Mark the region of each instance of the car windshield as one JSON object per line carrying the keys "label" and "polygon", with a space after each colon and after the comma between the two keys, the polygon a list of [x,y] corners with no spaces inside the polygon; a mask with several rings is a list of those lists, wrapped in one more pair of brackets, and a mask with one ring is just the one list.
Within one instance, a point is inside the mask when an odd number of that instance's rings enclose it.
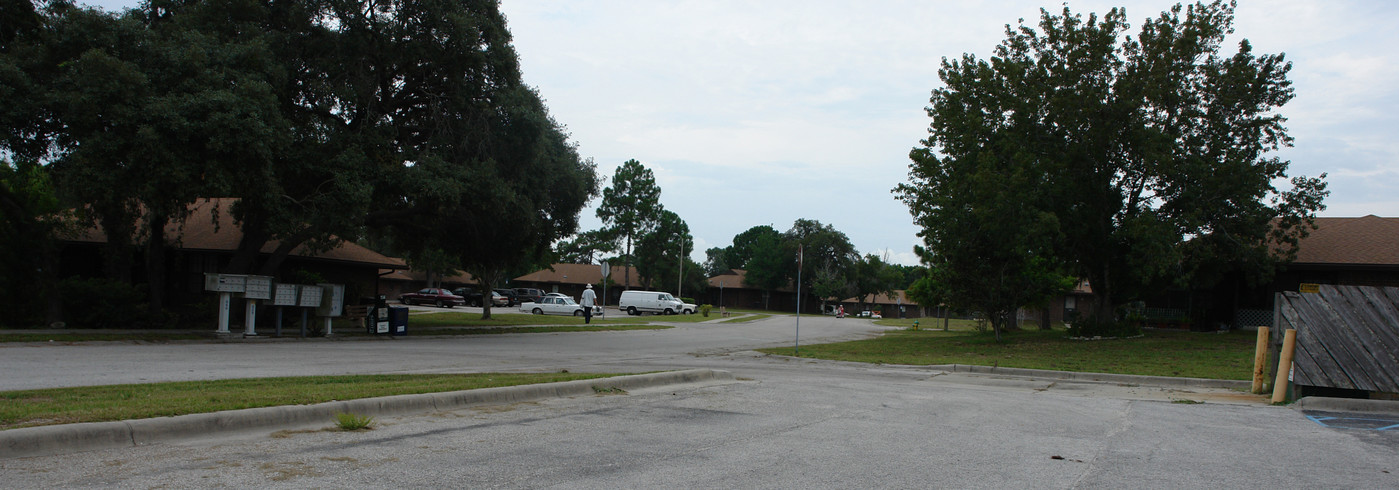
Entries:
{"label": "car windshield", "polygon": [[561,304],[568,305],[573,305],[577,304],[572,298],[568,297],[556,297],[557,302]]}
{"label": "car windshield", "polygon": [[667,293],[663,295],[663,299],[669,301],[676,301],[676,299],[671,295]]}

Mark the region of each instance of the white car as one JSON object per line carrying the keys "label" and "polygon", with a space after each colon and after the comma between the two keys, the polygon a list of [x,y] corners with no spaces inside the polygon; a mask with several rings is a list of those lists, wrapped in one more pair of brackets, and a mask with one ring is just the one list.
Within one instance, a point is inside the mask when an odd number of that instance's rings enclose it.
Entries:
{"label": "white car", "polygon": [[[584,316],[584,307],[575,302],[572,298],[564,296],[548,296],[537,302],[528,302],[520,305],[520,311],[537,315],[542,314]],[[601,316],[602,312],[600,306],[593,306],[593,316]]]}
{"label": "white car", "polygon": [[698,311],[698,305],[689,303],[683,303],[681,309],[681,314],[692,314]]}

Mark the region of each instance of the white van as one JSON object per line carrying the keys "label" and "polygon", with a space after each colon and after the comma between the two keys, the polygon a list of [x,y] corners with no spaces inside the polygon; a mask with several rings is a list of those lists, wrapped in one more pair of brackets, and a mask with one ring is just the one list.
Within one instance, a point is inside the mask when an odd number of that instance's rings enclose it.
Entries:
{"label": "white van", "polygon": [[682,302],[666,292],[632,290],[622,291],[618,306],[619,310],[623,311],[630,315],[638,315],[644,312],[649,312],[668,315],[686,312],[685,306]]}

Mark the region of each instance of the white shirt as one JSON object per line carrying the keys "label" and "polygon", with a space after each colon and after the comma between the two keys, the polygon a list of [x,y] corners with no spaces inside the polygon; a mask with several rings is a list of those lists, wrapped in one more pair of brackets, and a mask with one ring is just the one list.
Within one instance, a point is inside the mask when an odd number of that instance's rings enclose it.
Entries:
{"label": "white shirt", "polygon": [[592,289],[585,289],[582,295],[580,300],[580,304],[585,307],[590,307],[594,306],[596,295]]}

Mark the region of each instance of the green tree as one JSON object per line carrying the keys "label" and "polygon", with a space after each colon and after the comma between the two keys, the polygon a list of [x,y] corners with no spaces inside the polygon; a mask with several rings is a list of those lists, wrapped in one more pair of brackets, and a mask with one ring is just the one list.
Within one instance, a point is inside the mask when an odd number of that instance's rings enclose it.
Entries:
{"label": "green tree", "polygon": [[[614,173],[611,186],[603,190],[601,202],[596,212],[604,224],[608,234],[617,237],[624,266],[636,265],[633,255],[633,248],[636,242],[657,226],[663,210],[659,200],[661,189],[656,184],[653,172],[635,159],[624,162]],[[627,267],[623,284],[630,284],[630,268]]]}
{"label": "green tree", "polygon": [[795,250],[801,246],[804,259],[801,274],[802,284],[800,289],[805,293],[810,293],[813,289],[812,285],[818,276],[817,272],[824,268],[829,268],[836,272],[848,282],[858,254],[846,235],[830,225],[824,225],[815,220],[799,219],[794,222],[793,227],[783,234],[783,239],[791,250]]}
{"label": "green tree", "polygon": [[1221,56],[1220,43],[1232,30],[1234,3],[1216,2],[1179,6],[1145,21],[1138,37],[1126,36],[1125,10],[1114,9],[1102,17],[1042,11],[1039,28],[1007,26],[1006,38],[988,61],[966,54],[958,61],[944,60],[939,73],[946,86],[932,92],[930,137],[911,153],[910,182],[895,188],[924,230],[934,282],[950,288],[1004,277],[1002,286],[983,284],[983,295],[1029,284],[1032,291],[1057,282],[1062,272],[1089,279],[1095,298],[1090,324],[1111,325],[1115,304],[1134,299],[1163,281],[1189,282],[1201,258],[1254,259],[1249,266],[1266,273],[1273,265],[1270,247],[1294,251],[1326,193],[1321,179],[1295,178],[1291,190],[1279,191],[1272,182],[1285,177],[1288,163],[1266,154],[1291,143],[1277,109],[1294,97],[1283,55],[1255,56],[1246,40],[1233,55]]}
{"label": "green tree", "polygon": [[726,257],[726,247],[711,247],[705,251],[706,259],[703,267],[707,275],[711,277],[718,275],[735,268],[728,261]]}
{"label": "green tree", "polygon": [[693,241],[687,224],[674,212],[667,210],[661,210],[655,226],[637,241],[634,253],[637,272],[644,287],[657,289],[670,290],[669,286],[676,285],[680,267],[682,266],[682,249],[692,249]]}
{"label": "green tree", "polygon": [[559,261],[564,263],[587,264],[597,263],[606,254],[616,252],[615,246],[616,238],[608,235],[607,230],[590,230],[576,234],[573,239],[562,241],[554,247]]}
{"label": "green tree", "polygon": [[724,249],[724,259],[732,268],[747,268],[750,261],[756,255],[766,242],[763,237],[772,237],[781,241],[783,235],[770,225],[759,225],[750,228],[734,237],[730,246]]}
{"label": "green tree", "polygon": [[896,290],[903,289],[907,284],[903,282],[903,275],[897,267],[887,263],[876,254],[867,254],[855,261],[850,276],[850,291],[863,305],[868,297],[880,294],[884,294],[892,297]]}
{"label": "green tree", "polygon": [[746,273],[743,279],[745,286],[762,290],[764,294],[764,308],[769,308],[771,293],[781,288],[789,286],[795,276],[797,259],[795,246],[784,241],[781,234],[758,233],[751,242],[751,255],[745,263]]}

